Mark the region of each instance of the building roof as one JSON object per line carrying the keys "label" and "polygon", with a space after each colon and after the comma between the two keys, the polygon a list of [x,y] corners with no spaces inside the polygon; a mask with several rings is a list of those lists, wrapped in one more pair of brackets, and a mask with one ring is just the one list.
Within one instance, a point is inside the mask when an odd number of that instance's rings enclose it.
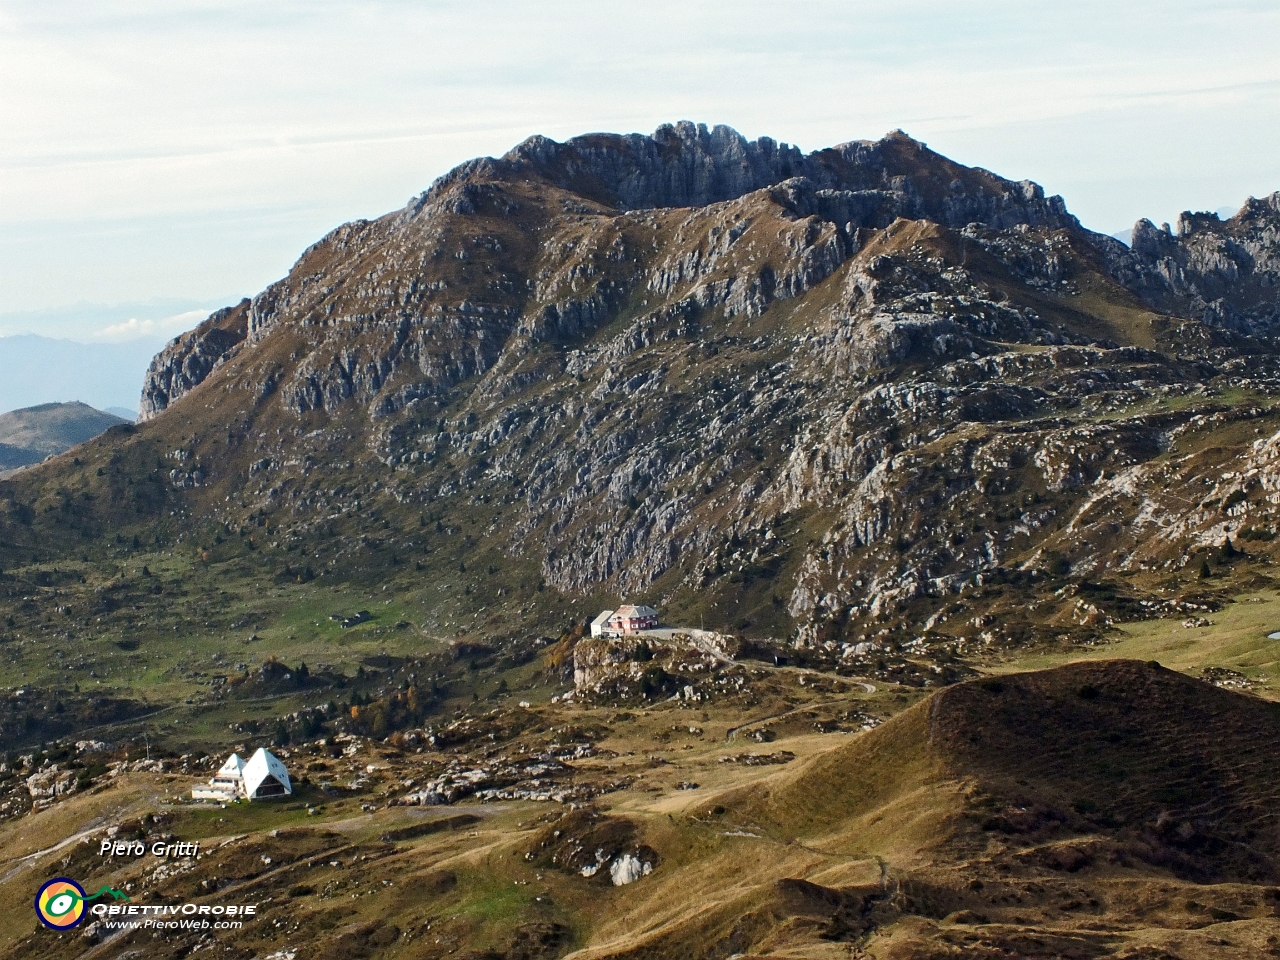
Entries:
{"label": "building roof", "polygon": [[245,763],[234,751],[218,771],[215,775],[215,779],[242,779]]}
{"label": "building roof", "polygon": [[645,618],[656,617],[659,615],[657,610],[651,606],[643,605],[623,605],[614,613],[614,617],[619,618]]}
{"label": "building roof", "polygon": [[606,624],[610,618],[614,615],[614,610],[604,610],[592,621],[591,625],[593,626]]}
{"label": "building roof", "polygon": [[252,799],[258,790],[269,777],[273,777],[283,786],[286,793],[292,793],[291,783],[285,766],[276,756],[263,748],[259,748],[244,766],[243,774],[246,793]]}

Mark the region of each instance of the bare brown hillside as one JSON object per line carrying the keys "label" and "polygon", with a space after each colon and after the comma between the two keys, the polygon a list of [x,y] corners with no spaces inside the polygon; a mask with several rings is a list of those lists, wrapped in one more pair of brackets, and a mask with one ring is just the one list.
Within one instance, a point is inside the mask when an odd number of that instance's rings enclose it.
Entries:
{"label": "bare brown hillside", "polygon": [[[1272,956],[1280,931],[1277,861],[1280,839],[1273,773],[1279,760],[1280,706],[1136,661],[1101,661],[962,683],[935,694],[879,728],[748,788],[723,794],[697,812],[730,833],[761,834],[781,847],[760,860],[758,887],[732,895],[721,907],[669,919],[662,933],[630,948],[585,955],[674,958],[711,941],[726,955],[921,957],[1131,957]],[[715,903],[730,890],[735,857],[724,856],[720,886],[705,893]],[[651,901],[635,909],[636,919],[658,906]]]}
{"label": "bare brown hillside", "polygon": [[120,418],[82,403],[75,402],[43,404],[0,414],[0,471],[38,463],[47,457],[62,453],[97,436],[110,427],[126,422]]}

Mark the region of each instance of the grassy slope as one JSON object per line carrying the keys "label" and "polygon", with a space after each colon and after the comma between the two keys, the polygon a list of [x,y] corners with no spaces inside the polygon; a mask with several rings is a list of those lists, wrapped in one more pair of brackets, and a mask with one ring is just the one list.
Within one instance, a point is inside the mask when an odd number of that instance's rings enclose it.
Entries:
{"label": "grassy slope", "polygon": [[[1081,822],[1009,835],[980,829],[980,818],[1081,799],[1070,772],[1093,765],[1131,766],[1137,756],[1168,757],[1181,737],[1178,724],[1201,725],[1204,741],[1233,754],[1261,736],[1261,750],[1275,750],[1250,700],[1140,665],[1085,664],[1034,677],[1003,677],[999,692],[976,683],[948,689],[867,734],[834,737],[797,732],[756,750],[789,749],[800,759],[783,767],[744,767],[719,761],[751,747],[724,739],[725,731],[770,705],[703,718],[699,735],[671,731],[695,715],[665,706],[610,724],[611,710],[544,707],[551,722],[607,726],[601,746],[618,753],[608,764],[640,774],[633,786],[604,798],[605,809],[639,823],[644,841],[661,853],[660,870],[637,886],[616,890],[526,862],[522,854],[559,809],[530,804],[462,805],[444,813],[478,812],[481,824],[386,847],[380,834],[439,814],[415,809],[361,810],[364,793],[324,797],[304,791],[290,803],[171,811],[162,829],[206,843],[248,834],[174,888],[176,896],[211,872],[244,878],[236,888],[252,899],[275,898],[264,919],[238,940],[261,952],[308,943],[305,931],[334,933],[308,949],[308,957],[328,956],[338,943],[355,955],[431,956],[436,933],[448,944],[510,949],[518,930],[559,923],[580,957],[673,958],[755,944],[815,957],[841,956],[845,946],[816,937],[821,912],[782,882],[799,877],[829,888],[875,892],[883,860],[895,882],[912,889],[916,908],[894,907],[867,947],[874,956],[889,956],[905,942],[917,957],[948,937],[972,934],[1008,945],[1018,930],[1088,940],[1096,911],[1077,920],[1052,905],[1067,895],[1103,897],[1117,943],[1168,943],[1192,956],[1221,936],[1184,903],[1245,918],[1258,887],[1238,883],[1205,887],[1150,865],[1108,866],[1102,855],[1082,871],[1066,874],[1034,866],[1065,847],[1096,848],[1115,828]],[[32,818],[0,828],[0,861],[32,852],[84,829],[167,809],[164,798],[185,788],[184,779],[130,775],[105,791],[76,798]],[[1,875],[0,888],[25,889],[31,870],[69,869],[96,882],[138,882],[138,865],[110,867],[82,854],[58,868],[66,850],[39,859],[40,867]],[[1128,803],[1179,803],[1165,792],[1170,774],[1149,767],[1127,782]],[[0,945],[6,956],[72,956],[46,939],[18,946],[25,924]],[[1242,948],[1275,933],[1275,924],[1256,919],[1212,922],[1233,924],[1230,938]],[[1103,735],[1128,708],[1135,705],[1145,734],[1115,745]],[[1045,703],[1112,721],[1060,724]],[[396,925],[402,937],[383,949],[370,945],[377,925]],[[1165,701],[1189,695],[1202,704],[1200,718]],[[1082,757],[1071,753],[1076,729],[1092,729]],[[1096,770],[1085,779],[1103,792],[1091,802],[1105,802],[1108,778]],[[940,914],[964,909],[984,916],[939,924]],[[1080,698],[1079,689],[1093,683],[1105,688],[1101,699]],[[1033,738],[1041,751],[1009,747],[1019,736]],[[1244,781],[1245,794],[1265,787],[1265,776]],[[1148,693],[1139,687],[1146,674],[1164,678]],[[695,792],[673,789],[684,778],[702,782]],[[1113,701],[1107,677],[1132,698]],[[306,817],[306,802],[322,807],[319,818]],[[965,887],[976,877],[988,885],[979,893]],[[891,705],[882,692],[857,697]],[[656,766],[647,759],[657,750],[668,762]],[[1265,811],[1271,806],[1259,795],[1250,806]],[[313,893],[287,897],[301,883]]]}
{"label": "grassy slope", "polygon": [[61,453],[98,435],[110,427],[126,422],[121,418],[95,409],[82,402],[45,404],[0,414],[0,443],[32,449],[45,455]]}
{"label": "grassy slope", "polygon": [[[1206,668],[1219,667],[1237,671],[1254,683],[1256,695],[1269,699],[1280,699],[1280,641],[1270,640],[1267,635],[1280,629],[1280,595],[1271,590],[1241,595],[1222,609],[1199,618],[1156,619],[1121,625],[1111,633],[1108,643],[1093,648],[1047,653],[1029,653],[995,666],[994,672],[1000,673],[1043,668],[1080,660],[1126,658],[1158,661],[1165,666],[1193,676],[1201,675]],[[1209,620],[1207,625],[1195,626],[1196,619]]]}

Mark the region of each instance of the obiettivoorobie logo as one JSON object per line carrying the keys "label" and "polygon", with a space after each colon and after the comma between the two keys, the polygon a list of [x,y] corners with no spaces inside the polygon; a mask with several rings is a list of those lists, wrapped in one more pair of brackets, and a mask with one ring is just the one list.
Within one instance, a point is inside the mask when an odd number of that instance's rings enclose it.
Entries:
{"label": "obiettivoorobie logo", "polygon": [[105,885],[92,895],[87,895],[81,884],[67,878],[55,878],[46,882],[40,889],[35,898],[34,904],[37,915],[45,926],[55,930],[66,930],[76,927],[83,919],[86,912],[86,903],[107,896],[115,900],[129,900],[128,896],[119,890]]}

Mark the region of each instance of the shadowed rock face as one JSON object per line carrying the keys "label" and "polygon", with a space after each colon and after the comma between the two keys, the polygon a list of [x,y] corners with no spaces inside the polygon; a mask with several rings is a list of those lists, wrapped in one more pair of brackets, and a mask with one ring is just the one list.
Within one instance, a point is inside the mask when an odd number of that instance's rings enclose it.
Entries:
{"label": "shadowed rock face", "polygon": [[1132,283],[1154,302],[1172,306],[1188,315],[1202,317],[1206,323],[1244,333],[1274,334],[1280,326],[1277,298],[1280,294],[1280,191],[1262,199],[1251,198],[1234,217],[1222,222],[1216,213],[1182,213],[1174,231],[1162,230],[1144,218],[1134,226],[1131,249],[1139,267]]}
{"label": "shadowed rock face", "polygon": [[205,380],[214,369],[229,358],[245,339],[247,332],[247,317],[249,301],[245,300],[238,306],[217,311],[195,329],[177,338],[157,355],[147,373],[140,403],[140,422],[151,419]]}
{"label": "shadowed rock face", "polygon": [[[1180,570],[1194,553],[1271,522],[1280,496],[1268,486],[1279,423],[1253,399],[1212,400],[1221,387],[1276,388],[1274,346],[1264,333],[1279,289],[1270,284],[1275,202],[1257,200],[1226,224],[1191,216],[1178,237],[1139,227],[1132,248],[1088,231],[1039,187],[954,163],[901,133],[810,152],[684,122],[647,136],[594,134],[559,143],[535,136],[503,156],[461,164],[396,213],[339,227],[306,251],[287,277],[172,343],[153,364],[141,408],[167,453],[174,496],[215,498],[226,523],[242,505],[305,531],[353,499],[442,514],[491,504],[485,536],[515,558],[535,558],[545,584],[572,597],[607,591],[713,603],[719,625],[779,633],[832,655],[879,663],[887,658],[882,630],[923,620],[955,641],[988,645],[1084,634],[1168,600],[1129,587],[1081,596],[1057,592],[1063,579]],[[991,614],[994,597],[1046,592],[1040,613],[1021,603]],[[1228,430],[1236,447],[1208,443]]]}

